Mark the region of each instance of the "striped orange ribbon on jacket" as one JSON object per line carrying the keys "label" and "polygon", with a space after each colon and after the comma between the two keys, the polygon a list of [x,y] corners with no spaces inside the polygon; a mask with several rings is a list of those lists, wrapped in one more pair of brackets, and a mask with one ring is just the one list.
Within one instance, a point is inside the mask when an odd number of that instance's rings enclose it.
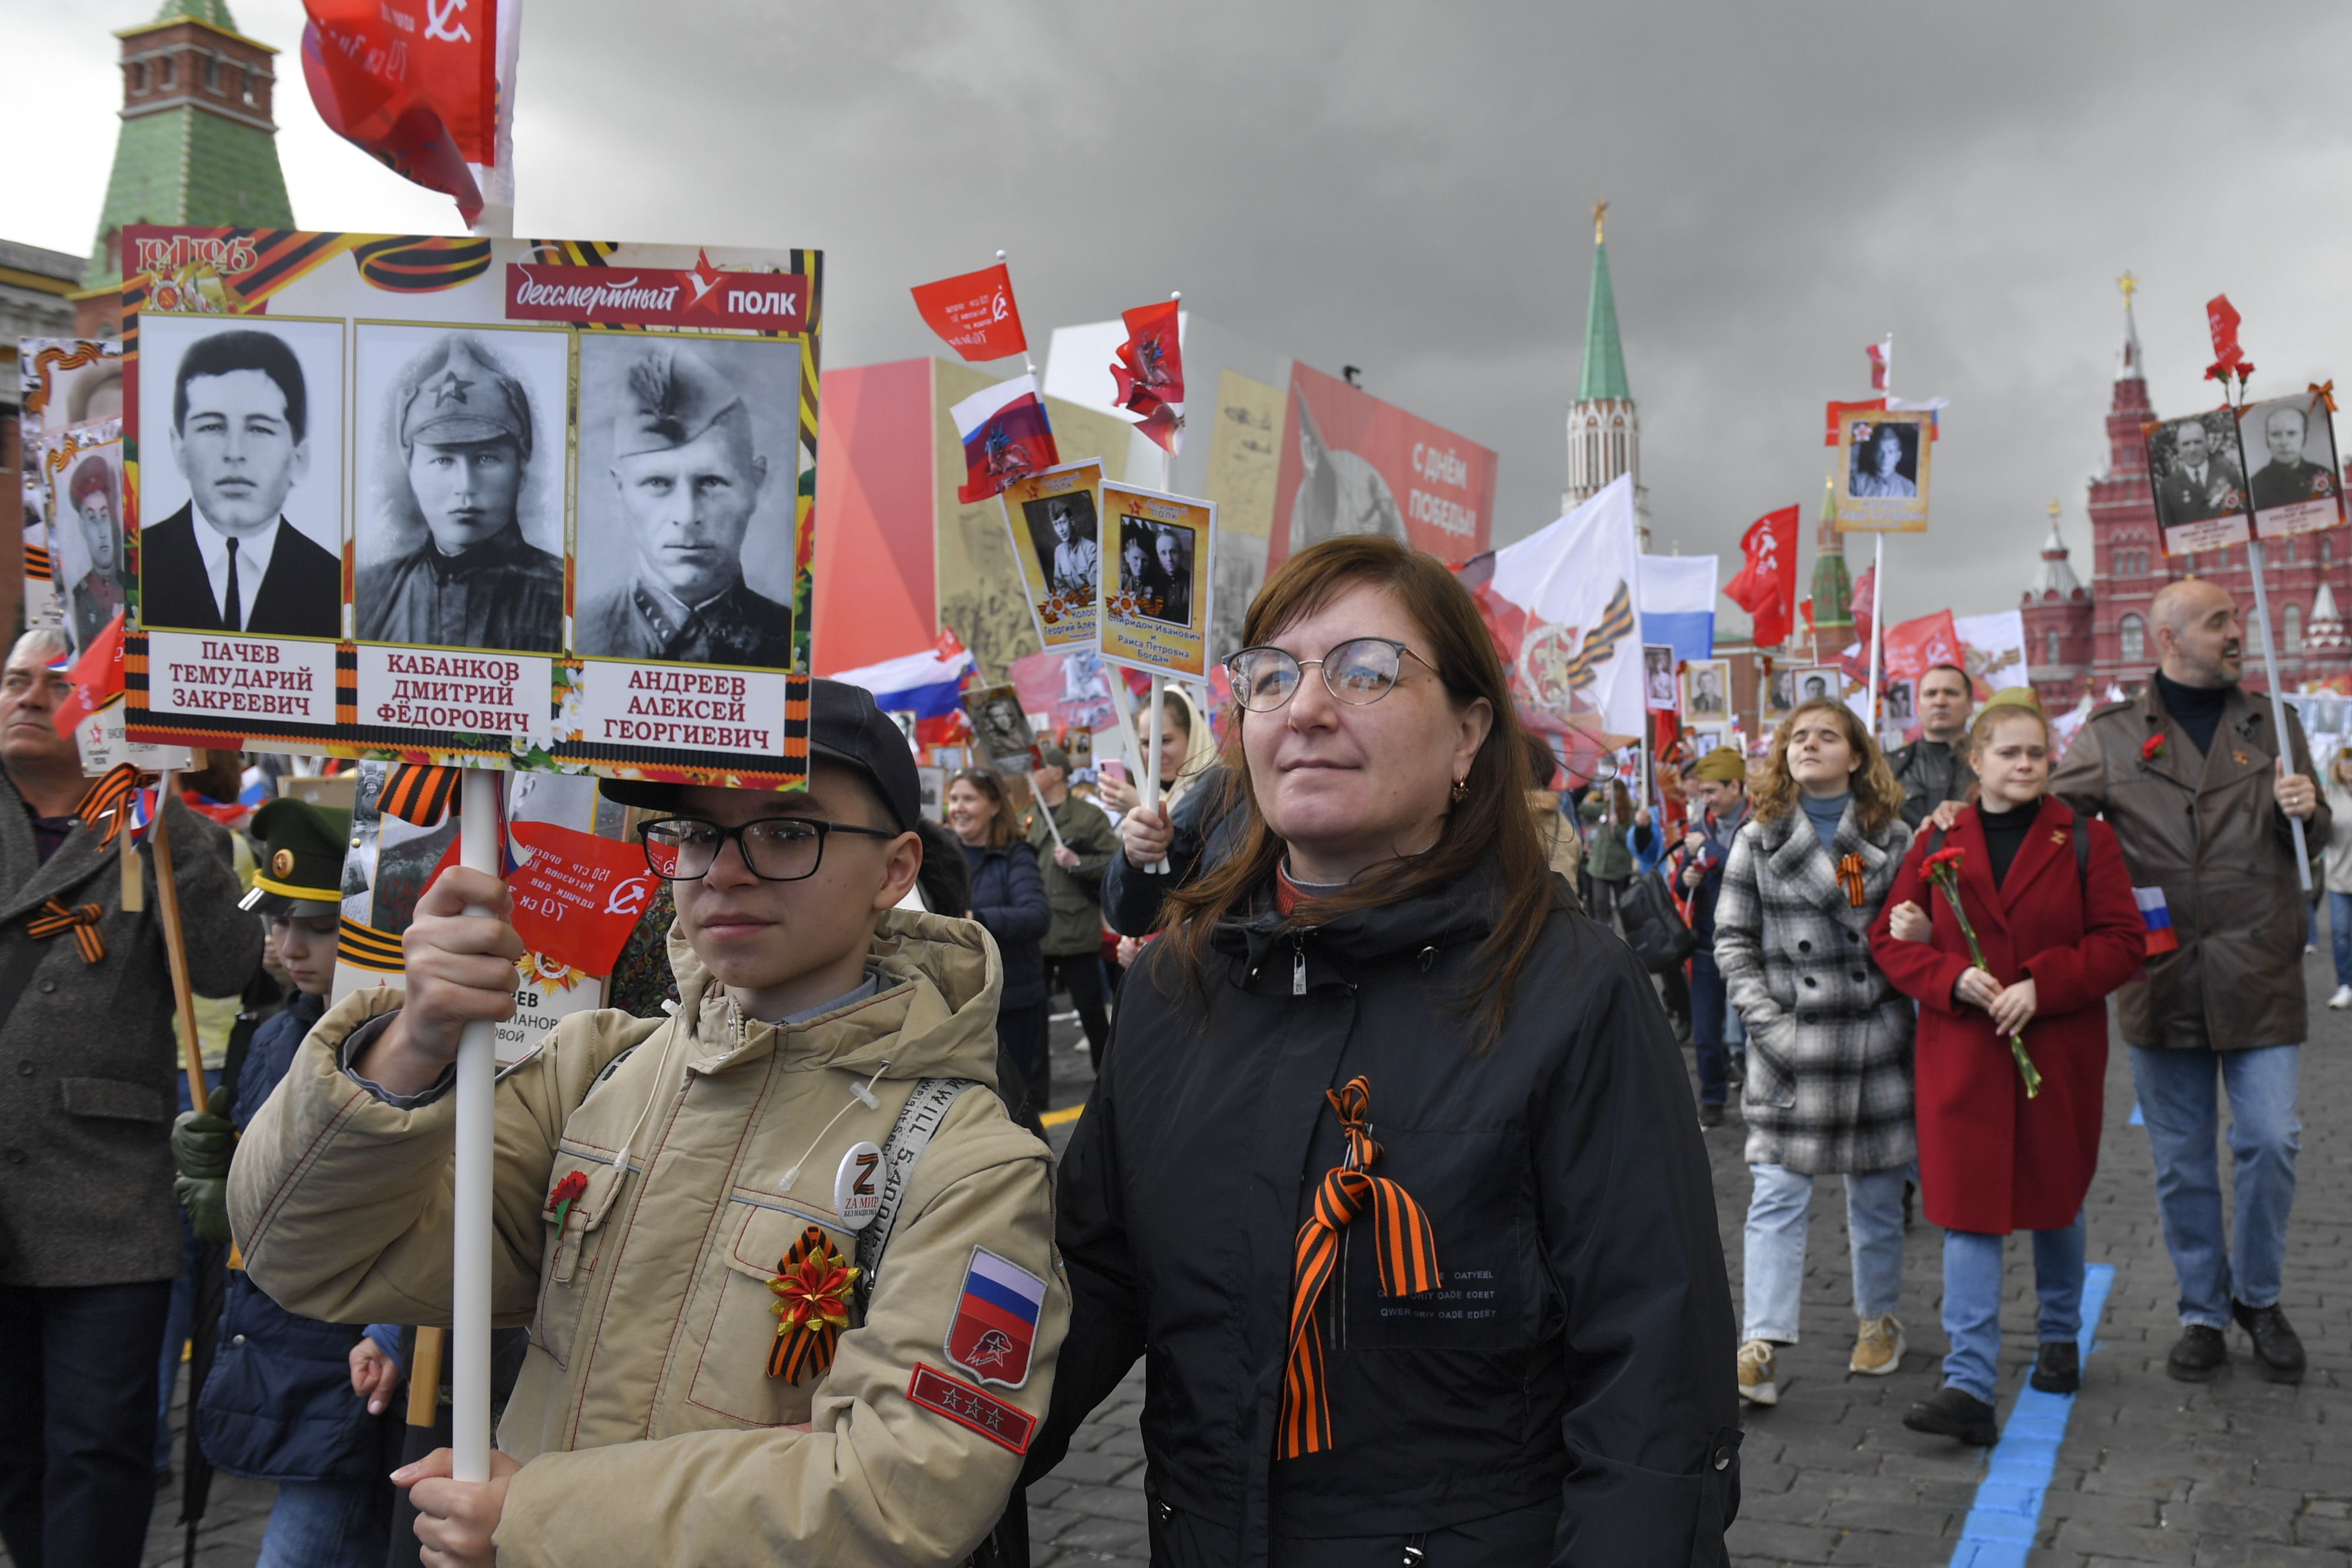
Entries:
{"label": "striped orange ribbon on jacket", "polygon": [[770,1309],[780,1320],[767,1361],[767,1375],[796,1385],[805,1372],[814,1370],[820,1377],[830,1369],[836,1340],[848,1325],[850,1298],[860,1270],[849,1264],[821,1227],[811,1224],[784,1257],[769,1287],[778,1299]]}
{"label": "striped orange ribbon on jacket", "polygon": [[1382,1151],[1370,1133],[1368,1078],[1358,1074],[1340,1091],[1324,1092],[1339,1122],[1348,1146],[1342,1164],[1328,1172],[1315,1192],[1312,1215],[1297,1235],[1294,1291],[1280,1415],[1278,1458],[1288,1458],[1327,1450],[1332,1444],[1318,1304],[1339,1260],[1341,1233],[1369,1207],[1371,1211],[1381,1294],[1391,1297],[1417,1295],[1440,1289],[1441,1280],[1431,1224],[1425,1213],[1398,1182],[1367,1174]]}
{"label": "striped orange ribbon on jacket", "polygon": [[1866,894],[1864,864],[1857,852],[1849,852],[1839,861],[1836,869],[1837,879],[1851,905],[1858,907],[1864,904]]}
{"label": "striped orange ribbon on jacket", "polygon": [[[156,776],[142,773],[131,764],[123,762],[91,783],[72,813],[97,834],[99,848],[108,847],[123,830],[131,815],[126,809],[133,792],[152,782]],[[96,826],[102,817],[105,821],[102,828]]]}
{"label": "striped orange ribbon on jacket", "polygon": [[71,929],[85,964],[97,964],[104,956],[103,943],[98,926],[105,913],[100,905],[93,903],[68,908],[57,899],[51,897],[28,920],[27,932],[32,938],[44,939]]}

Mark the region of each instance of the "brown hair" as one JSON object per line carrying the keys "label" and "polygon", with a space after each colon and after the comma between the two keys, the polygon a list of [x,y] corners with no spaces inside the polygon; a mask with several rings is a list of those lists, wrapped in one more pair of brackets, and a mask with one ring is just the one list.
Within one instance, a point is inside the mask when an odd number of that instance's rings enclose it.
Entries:
{"label": "brown hair", "polygon": [[1531,731],[1522,731],[1523,740],[1532,779],[1532,788],[1541,790],[1549,789],[1559,770],[1559,761],[1549,744],[1541,737]]}
{"label": "brown hair", "polygon": [[[1313,901],[1284,928],[1394,904],[1493,866],[1502,882],[1502,903],[1480,947],[1477,977],[1461,1005],[1483,1015],[1475,1051],[1488,1048],[1500,1032],[1515,983],[1538,945],[1548,913],[1560,904],[1546,847],[1526,804],[1531,761],[1497,653],[1471,597],[1441,561],[1384,537],[1365,535],[1328,538],[1290,556],[1252,601],[1242,633],[1244,646],[1260,644],[1355,588],[1369,587],[1391,592],[1427,640],[1429,661],[1456,707],[1485,698],[1494,720],[1431,851],[1375,868],[1328,898]],[[1233,855],[1197,882],[1171,894],[1166,907],[1167,940],[1194,986],[1203,986],[1211,938],[1218,920],[1243,911],[1271,882],[1285,848],[1258,809],[1243,747],[1245,726],[1261,716],[1235,708],[1225,749],[1230,807],[1246,811],[1244,839]]]}
{"label": "brown hair", "polygon": [[1013,827],[1011,808],[1002,783],[992,773],[982,768],[969,768],[954,773],[940,794],[943,807],[947,791],[959,782],[968,783],[991,801],[995,809],[987,831],[987,847],[1003,847],[1011,841]]}
{"label": "brown hair", "polygon": [[1822,697],[1802,701],[1777,728],[1772,741],[1768,772],[1753,789],[1753,812],[1756,821],[1773,822],[1794,808],[1799,789],[1786,760],[1793,729],[1799,719],[1816,711],[1837,716],[1848,745],[1863,764],[1850,775],[1850,790],[1857,826],[1864,835],[1874,835],[1899,814],[1905,797],[1884,756],[1860,718],[1841,703]]}

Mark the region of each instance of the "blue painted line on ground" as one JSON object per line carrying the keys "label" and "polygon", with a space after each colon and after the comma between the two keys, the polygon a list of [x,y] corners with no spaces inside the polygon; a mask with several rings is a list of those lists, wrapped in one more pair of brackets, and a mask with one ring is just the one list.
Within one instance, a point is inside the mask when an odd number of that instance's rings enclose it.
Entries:
{"label": "blue painted line on ground", "polygon": [[[2029,1385],[2021,1391],[1993,1449],[1951,1563],[1953,1568],[2023,1568],[2033,1544],[2043,1503],[2070,1416],[2074,1396],[2040,1392]],[[2095,1264],[2086,1267],[2078,1347],[2081,1363],[2087,1365],[2116,1271],[2113,1265]]]}
{"label": "blue painted line on ground", "polygon": [[2145,1123],[2141,1107],[2137,1100],[2127,1119],[2126,1124],[2134,1126],[2144,1126]]}

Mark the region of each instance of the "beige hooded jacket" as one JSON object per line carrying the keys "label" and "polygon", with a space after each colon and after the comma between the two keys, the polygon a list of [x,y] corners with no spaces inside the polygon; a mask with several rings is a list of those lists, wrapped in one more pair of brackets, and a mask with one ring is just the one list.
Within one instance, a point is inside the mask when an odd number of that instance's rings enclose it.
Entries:
{"label": "beige hooded jacket", "polygon": [[[752,1022],[732,1041],[726,997],[679,938],[669,943],[683,1006],[662,1023],[604,1011],[572,1017],[499,1086],[493,1310],[499,1322],[531,1325],[530,1350],[499,1428],[499,1448],[524,1466],[510,1482],[496,1542],[502,1568],[594,1564],[897,1564],[960,1563],[993,1524],[1015,1479],[1029,1431],[1045,1410],[1070,1300],[1054,1246],[1050,1155],[981,1088],[957,1098],[914,1170],[865,1316],[840,1337],[830,1372],[792,1384],[766,1374],[777,1324],[770,1285],[784,1253],[814,1223],[854,1261],[856,1239],[835,1211],[835,1176],[856,1143],[883,1144],[921,1078],[948,1076],[993,1088],[999,968],[993,945],[974,923],[896,912],[884,917],[868,962],[882,982],[876,996],[782,1030]],[[355,995],[323,1018],[242,1142],[229,1183],[233,1225],[252,1278],[289,1310],[334,1322],[447,1322],[454,1101],[399,1110],[355,1083],[339,1066],[345,1036],[401,1001],[398,990]],[[1015,1354],[977,1369],[950,1361],[947,1349],[979,1250],[999,1279],[1030,1280],[1042,1300],[1025,1369]],[[588,1178],[558,1238],[549,1194],[574,1171]],[[872,1110],[851,1093],[878,1071]]]}

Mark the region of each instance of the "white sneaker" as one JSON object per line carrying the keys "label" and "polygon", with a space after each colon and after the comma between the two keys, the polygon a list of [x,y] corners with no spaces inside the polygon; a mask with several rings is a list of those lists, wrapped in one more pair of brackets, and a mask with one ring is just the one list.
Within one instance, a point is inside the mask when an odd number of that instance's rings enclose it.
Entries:
{"label": "white sneaker", "polygon": [[1907,1347],[1899,1321],[1892,1314],[1860,1320],[1857,1339],[1849,1364],[1850,1372],[1872,1375],[1885,1375],[1895,1372]]}
{"label": "white sneaker", "polygon": [[2326,1004],[2331,1009],[2342,1010],[2352,1007],[2352,985],[2339,985]]}
{"label": "white sneaker", "polygon": [[1772,1344],[1765,1340],[1749,1340],[1739,1348],[1737,1363],[1739,1397],[1753,1404],[1769,1406],[1777,1404],[1778,1395]]}

